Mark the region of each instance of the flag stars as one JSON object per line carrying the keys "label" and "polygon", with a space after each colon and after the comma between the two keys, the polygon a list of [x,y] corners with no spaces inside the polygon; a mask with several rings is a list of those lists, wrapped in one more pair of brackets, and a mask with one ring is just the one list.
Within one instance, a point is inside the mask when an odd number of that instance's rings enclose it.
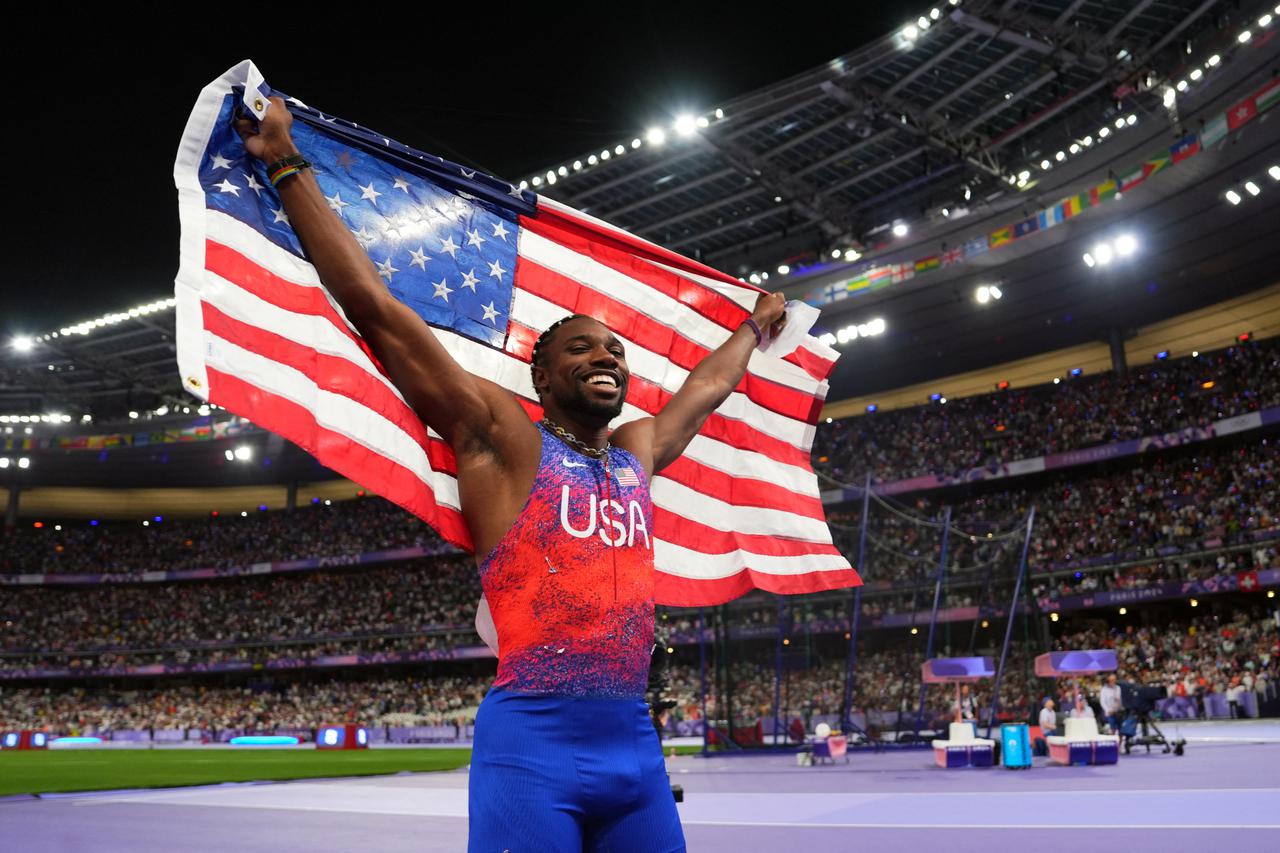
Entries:
{"label": "flag stars", "polygon": [[430,258],[426,256],[422,247],[421,246],[416,250],[411,250],[410,252],[412,257],[411,266],[417,266],[425,272],[426,270],[426,263]]}
{"label": "flag stars", "polygon": [[376,235],[370,233],[363,224],[358,231],[352,229],[352,233],[360,244],[366,248],[376,239]]}
{"label": "flag stars", "polygon": [[474,273],[474,268],[463,274],[462,287],[468,288],[475,292],[479,279]]}
{"label": "flag stars", "polygon": [[260,191],[264,187],[256,181],[256,177],[250,173],[246,175],[247,183],[247,187],[255,192],[255,195],[260,195]]}
{"label": "flag stars", "polygon": [[442,242],[441,251],[447,253],[456,261],[458,251],[460,247],[454,242],[451,235]]}
{"label": "flag stars", "polygon": [[499,312],[494,306],[494,302],[492,299],[488,305],[481,306],[484,313],[484,321],[494,323],[495,327],[497,324],[496,319]]}
{"label": "flag stars", "polygon": [[485,238],[480,235],[478,229],[474,229],[467,231],[467,244],[474,246],[479,249],[484,242],[486,242]]}
{"label": "flag stars", "polygon": [[474,179],[476,174],[476,170],[468,170],[464,168],[460,168],[460,172],[463,177],[469,180]]}
{"label": "flag stars", "polygon": [[401,271],[393,267],[390,256],[385,261],[375,264],[378,270],[378,274],[390,282],[394,273]]}
{"label": "flag stars", "polygon": [[489,264],[489,275],[501,281],[503,275],[507,271],[502,268],[500,261],[495,261]]}
{"label": "flag stars", "polygon": [[230,160],[217,153],[211,154],[211,164],[210,168],[215,169],[223,168],[224,169],[230,169],[232,164]]}
{"label": "flag stars", "polygon": [[223,193],[229,193],[238,197],[239,187],[231,183],[229,179],[225,179],[215,186]]}
{"label": "flag stars", "polygon": [[394,180],[394,184],[393,188],[403,190],[407,195],[409,192],[409,184],[407,179],[402,175],[398,175]]}
{"label": "flag stars", "polygon": [[340,195],[340,191],[335,191],[334,195],[330,197],[326,197],[328,204],[333,211],[341,215],[344,207],[349,206],[348,202],[343,201]]}
{"label": "flag stars", "polygon": [[271,211],[274,216],[273,224],[278,223],[290,224],[289,218],[284,212],[283,208],[279,209],[271,209]]}
{"label": "flag stars", "polygon": [[377,198],[381,196],[381,192],[377,191],[374,187],[372,179],[367,186],[360,186],[362,200],[369,200],[376,208],[377,202]]}
{"label": "flag stars", "polygon": [[504,225],[500,220],[492,225],[493,231],[492,237],[499,238],[505,243],[509,232],[505,229]]}
{"label": "flag stars", "polygon": [[453,292],[453,289],[448,287],[446,278],[442,277],[441,281],[431,283],[435,290],[432,298],[439,297],[448,303],[448,295]]}
{"label": "flag stars", "polygon": [[518,200],[524,200],[524,195],[523,191],[519,189],[519,187],[513,184],[509,184],[510,189],[507,194],[512,197]]}

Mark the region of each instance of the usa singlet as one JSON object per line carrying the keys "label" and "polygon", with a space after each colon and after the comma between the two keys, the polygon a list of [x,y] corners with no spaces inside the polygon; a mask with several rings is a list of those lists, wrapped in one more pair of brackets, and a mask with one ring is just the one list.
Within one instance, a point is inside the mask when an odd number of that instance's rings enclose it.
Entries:
{"label": "usa singlet", "polygon": [[652,507],[646,473],[631,453],[611,447],[606,461],[579,454],[539,423],[542,445],[539,469],[525,507],[480,568],[482,584],[497,635],[499,660],[496,682],[478,709],[469,779],[469,852],[482,853],[676,853],[686,850],[682,830],[665,771],[661,747],[644,701],[654,632]]}
{"label": "usa singlet", "polygon": [[631,453],[611,446],[606,462],[575,452],[540,423],[542,438],[541,461],[524,510],[480,567],[481,581],[498,636],[499,662],[495,688],[546,695],[639,698],[644,696],[654,635],[654,574],[651,501],[646,473]]}

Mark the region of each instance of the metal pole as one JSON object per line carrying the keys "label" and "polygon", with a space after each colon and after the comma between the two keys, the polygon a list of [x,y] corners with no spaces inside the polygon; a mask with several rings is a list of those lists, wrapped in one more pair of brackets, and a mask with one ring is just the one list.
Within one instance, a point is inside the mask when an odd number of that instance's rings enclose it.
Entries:
{"label": "metal pole", "polygon": [[[945,507],[943,522],[943,531],[938,568],[935,580],[935,588],[928,635],[925,658],[932,659],[934,652],[935,632],[942,588],[945,576],[945,566],[947,561],[951,515],[951,507]],[[918,708],[915,723],[915,731],[917,735],[923,723],[927,685],[921,680]]]}
{"label": "metal pole", "polygon": [[[842,723],[842,732],[847,735],[853,731],[852,716],[852,704],[855,685],[857,654],[857,643],[860,619],[862,586],[858,585],[854,590],[850,605],[849,631],[849,644],[843,705],[844,713]],[[866,550],[871,488],[871,476],[868,472],[864,481],[862,514],[860,530],[857,570],[865,579],[866,573]]]}
{"label": "metal pole", "polygon": [[5,520],[5,527],[12,528],[16,526],[18,517],[20,490],[17,484],[11,484],[8,489],[8,499],[6,507]]}
{"label": "metal pole", "polygon": [[705,758],[709,753],[709,721],[707,713],[707,683],[705,633],[705,608],[699,608],[697,626],[699,653],[700,683],[701,711],[703,726],[703,744],[702,753]]}
{"label": "metal pole", "polygon": [[781,595],[776,598],[777,606],[777,630],[775,642],[775,657],[773,718],[773,744],[777,745],[780,721],[783,654],[783,641],[785,629],[783,605]]}
{"label": "metal pole", "polygon": [[1005,667],[1007,654],[1022,587],[1023,577],[1026,571],[1029,548],[1035,516],[1035,506],[1033,505],[1027,517],[1027,528],[1015,583],[1015,587],[1011,598],[1007,625],[993,688],[992,699],[986,735],[989,739],[994,724],[999,702],[999,692]]}

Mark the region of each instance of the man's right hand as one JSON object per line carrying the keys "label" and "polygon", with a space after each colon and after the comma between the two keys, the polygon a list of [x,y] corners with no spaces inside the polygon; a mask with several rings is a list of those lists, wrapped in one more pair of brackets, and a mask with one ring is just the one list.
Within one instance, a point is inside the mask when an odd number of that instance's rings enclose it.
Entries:
{"label": "man's right hand", "polygon": [[235,121],[234,126],[250,155],[268,164],[298,152],[291,137],[291,128],[293,117],[280,97],[269,98],[271,105],[261,120],[242,118]]}

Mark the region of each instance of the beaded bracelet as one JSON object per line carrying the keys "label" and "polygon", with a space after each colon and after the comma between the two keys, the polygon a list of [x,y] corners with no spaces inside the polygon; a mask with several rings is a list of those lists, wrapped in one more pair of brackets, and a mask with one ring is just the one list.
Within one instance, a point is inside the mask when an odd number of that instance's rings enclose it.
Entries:
{"label": "beaded bracelet", "polygon": [[743,325],[748,325],[754,333],[757,340],[757,346],[762,342],[762,332],[760,328],[753,318],[749,317],[744,320]]}

